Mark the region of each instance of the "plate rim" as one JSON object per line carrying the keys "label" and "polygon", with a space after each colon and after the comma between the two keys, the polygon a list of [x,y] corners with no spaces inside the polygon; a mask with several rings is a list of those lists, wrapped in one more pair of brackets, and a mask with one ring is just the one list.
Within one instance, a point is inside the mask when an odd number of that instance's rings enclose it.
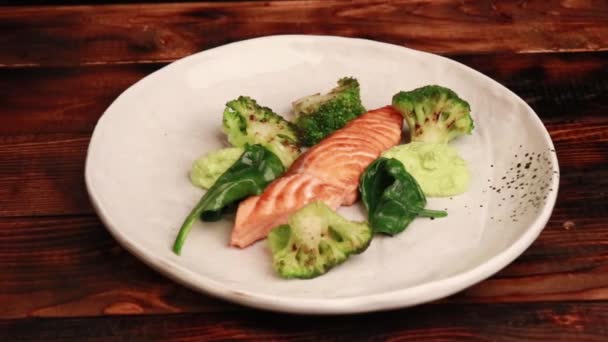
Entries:
{"label": "plate rim", "polygon": [[[139,84],[159,73],[203,54],[214,52],[241,44],[267,40],[336,40],[358,44],[368,44],[412,53],[432,56],[489,81],[503,91],[508,93],[531,114],[534,124],[551,150],[556,151],[553,142],[546,128],[537,114],[523,99],[503,85],[484,74],[459,62],[443,56],[402,46],[368,39],[323,35],[295,35],[272,35],[238,41],[195,53],[177,60],[147,75],[124,90],[108,107],[97,121],[87,149],[85,164],[85,184],[89,198],[96,213],[113,238],[125,249],[151,268],[176,282],[196,291],[205,293],[218,298],[250,307],[280,312],[303,314],[348,314],[379,311],[408,307],[447,297],[473,285],[497,273],[516,259],[535,241],[545,227],[554,209],[559,189],[559,177],[554,173],[551,178],[551,185],[554,190],[549,194],[540,214],[515,241],[493,257],[472,268],[445,278],[401,289],[383,292],[376,294],[331,298],[316,298],[290,297],[239,291],[227,288],[223,283],[193,271],[174,261],[157,257],[121,231],[117,225],[113,224],[107,211],[97,197],[91,174],[91,151],[95,148],[99,133],[98,127],[116,102]],[[559,176],[559,165],[556,153],[550,153],[550,159]]]}

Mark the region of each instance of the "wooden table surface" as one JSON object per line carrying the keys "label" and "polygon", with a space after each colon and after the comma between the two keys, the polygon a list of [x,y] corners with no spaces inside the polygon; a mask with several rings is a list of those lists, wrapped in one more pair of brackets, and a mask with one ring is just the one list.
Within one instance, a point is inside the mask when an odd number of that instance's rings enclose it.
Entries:
{"label": "wooden table surface", "polygon": [[[0,340],[133,340],[286,339],[332,340],[439,339],[528,340],[551,341],[608,340],[608,2],[604,0],[521,1],[411,0],[390,1],[288,0],[280,1],[214,1],[180,4],[131,2],[126,4],[77,1],[2,1],[0,8]],[[555,210],[538,240],[515,262],[491,278],[449,298],[412,308],[379,313],[325,317],[284,315],[246,308],[191,291],[157,274],[119,246],[100,223],[86,195],[83,175],[85,154],[94,125],[107,106],[130,85],[164,65],[189,54],[247,38],[286,33],[322,34],[369,38],[444,55],[475,68],[515,91],[534,108],[553,137],[561,169],[561,185]]]}

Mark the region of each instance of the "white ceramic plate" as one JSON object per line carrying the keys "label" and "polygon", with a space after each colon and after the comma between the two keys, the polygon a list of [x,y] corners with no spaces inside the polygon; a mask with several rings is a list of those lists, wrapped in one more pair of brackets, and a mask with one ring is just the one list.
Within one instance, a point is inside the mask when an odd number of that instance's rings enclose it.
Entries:
{"label": "white ceramic plate", "polygon": [[[409,306],[445,297],[491,276],[519,256],[537,237],[549,218],[558,190],[558,164],[549,135],[539,119],[528,105],[509,90],[482,74],[446,58],[401,47],[366,40],[315,36],[274,36],[235,43],[196,54],[175,62],[148,76],[124,92],[108,109],[97,124],[89,148],[86,167],[86,181],[89,193],[99,216],[119,243],[146,263],[176,281],[195,289],[248,306],[295,313],[348,313],[380,310]],[[244,250],[227,247],[232,222],[197,223],[188,237],[181,257],[172,253],[171,246],[182,221],[204,192],[189,184],[188,172],[193,161],[202,154],[222,147],[221,121],[224,104],[239,95],[249,95],[289,118],[290,102],[305,95],[330,89],[341,76],[355,76],[360,82],[364,105],[371,109],[389,104],[394,93],[428,84],[440,84],[451,88],[470,103],[476,127],[473,135],[459,139],[453,143],[472,168],[473,181],[468,193],[448,199],[429,199],[428,208],[448,210],[449,216],[443,220],[416,219],[403,234],[393,237],[376,237],[366,252],[350,259],[324,276],[310,280],[284,280],[274,275],[265,241]],[[362,207],[354,206],[339,211],[352,219],[364,219]]]}

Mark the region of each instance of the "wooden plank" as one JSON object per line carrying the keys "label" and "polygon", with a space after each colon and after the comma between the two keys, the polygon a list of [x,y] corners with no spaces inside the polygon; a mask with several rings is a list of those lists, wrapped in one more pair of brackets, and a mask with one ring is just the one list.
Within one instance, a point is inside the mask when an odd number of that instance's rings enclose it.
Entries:
{"label": "wooden plank", "polygon": [[[0,69],[0,103],[0,135],[13,135],[37,133],[90,133],[99,117],[117,96],[132,84],[166,64],[104,65],[81,67],[9,68]],[[456,60],[482,72],[508,87],[525,99],[537,112],[546,124],[556,121],[573,120],[580,122],[607,122],[604,114],[608,111],[608,53],[496,55],[454,56]]]}
{"label": "wooden plank", "polygon": [[3,270],[0,274],[0,303],[0,318],[13,318],[31,316],[83,316],[96,315],[153,313],[170,313],[188,311],[209,312],[230,310],[232,306],[204,295],[199,295],[168,280],[149,269],[120,247],[116,243],[95,216],[81,217],[57,217],[0,219],[0,241]]}
{"label": "wooden plank", "polygon": [[92,132],[95,124],[106,109],[123,91],[143,77],[162,66],[157,64],[134,65],[111,67],[67,68],[34,68],[0,69],[0,91],[3,95],[0,99],[0,135],[6,135],[40,133],[63,133]]}
{"label": "wooden plank", "polygon": [[0,137],[0,199],[0,217],[7,216],[73,215],[93,212],[86,191],[84,181],[84,172],[86,152],[90,137],[81,135],[57,135],[55,136],[38,136]]}
{"label": "wooden plank", "polygon": [[573,0],[569,1],[503,2],[444,0],[440,1],[414,0],[380,1],[303,0],[295,1],[212,2],[177,4],[142,4],[47,7],[5,7],[0,9],[0,46],[7,47],[0,50],[0,66],[74,65],[106,63],[159,62],[171,61],[199,51],[245,39],[276,34],[316,34],[366,38],[383,41],[431,52],[446,54],[513,52],[599,51],[608,49],[608,4],[604,1]]}
{"label": "wooden plank", "polygon": [[105,340],[109,339],[155,341],[245,340],[264,341],[302,340],[323,341],[440,340],[527,341],[605,341],[608,337],[608,303],[575,303],[487,305],[468,305],[454,304],[428,305],[397,311],[348,316],[299,316],[253,311],[224,314],[119,317],[0,320],[0,336],[5,340],[42,341]]}

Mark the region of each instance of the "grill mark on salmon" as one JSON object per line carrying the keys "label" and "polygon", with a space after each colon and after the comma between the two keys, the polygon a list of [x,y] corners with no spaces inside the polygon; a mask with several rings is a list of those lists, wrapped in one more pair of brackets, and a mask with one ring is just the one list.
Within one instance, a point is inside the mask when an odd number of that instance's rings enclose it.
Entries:
{"label": "grill mark on salmon", "polygon": [[326,144],[319,146],[312,151],[320,151],[328,149],[332,146],[336,144],[348,144],[360,148],[367,150],[375,151],[380,149],[384,149],[386,144],[384,142],[372,139],[362,134],[359,136],[354,137],[354,136],[349,137],[344,134],[334,136],[331,141]]}
{"label": "grill mark on salmon", "polygon": [[[304,172],[318,177],[329,183],[346,188],[353,183],[356,188],[359,176],[367,166],[379,156],[375,153],[367,151],[358,151],[351,146],[341,147],[336,146],[336,149],[322,151],[321,153],[311,155],[307,163],[303,165],[303,169],[299,169],[298,172]],[[327,168],[327,160],[331,160],[335,165],[339,165],[339,168]]]}
{"label": "grill mark on salmon", "polygon": [[359,125],[353,126],[349,129],[357,130],[357,133],[361,135],[372,139],[382,143],[386,145],[391,143],[390,137],[383,136],[387,130],[390,130],[390,126],[388,126],[382,123],[378,123],[376,124],[372,124],[364,126],[365,125]]}
{"label": "grill mark on salmon", "polygon": [[368,155],[373,157],[377,153],[372,149],[359,147],[355,145],[346,143],[338,143],[331,145],[331,148],[318,150],[312,152],[303,158],[301,165],[298,165],[299,168],[292,170],[298,172],[305,169],[316,166],[320,163],[323,165],[327,162],[328,158],[334,158],[347,157],[355,153],[362,155]]}
{"label": "grill mark on salmon", "polygon": [[[388,146],[392,146],[392,142],[390,137],[386,137],[382,136],[388,129],[380,129],[372,127],[364,128],[360,126],[354,126],[349,128],[348,135],[354,133],[358,134],[357,139],[365,141],[369,144],[373,144],[377,148],[385,150]],[[336,138],[349,138],[346,132],[336,136]]]}

